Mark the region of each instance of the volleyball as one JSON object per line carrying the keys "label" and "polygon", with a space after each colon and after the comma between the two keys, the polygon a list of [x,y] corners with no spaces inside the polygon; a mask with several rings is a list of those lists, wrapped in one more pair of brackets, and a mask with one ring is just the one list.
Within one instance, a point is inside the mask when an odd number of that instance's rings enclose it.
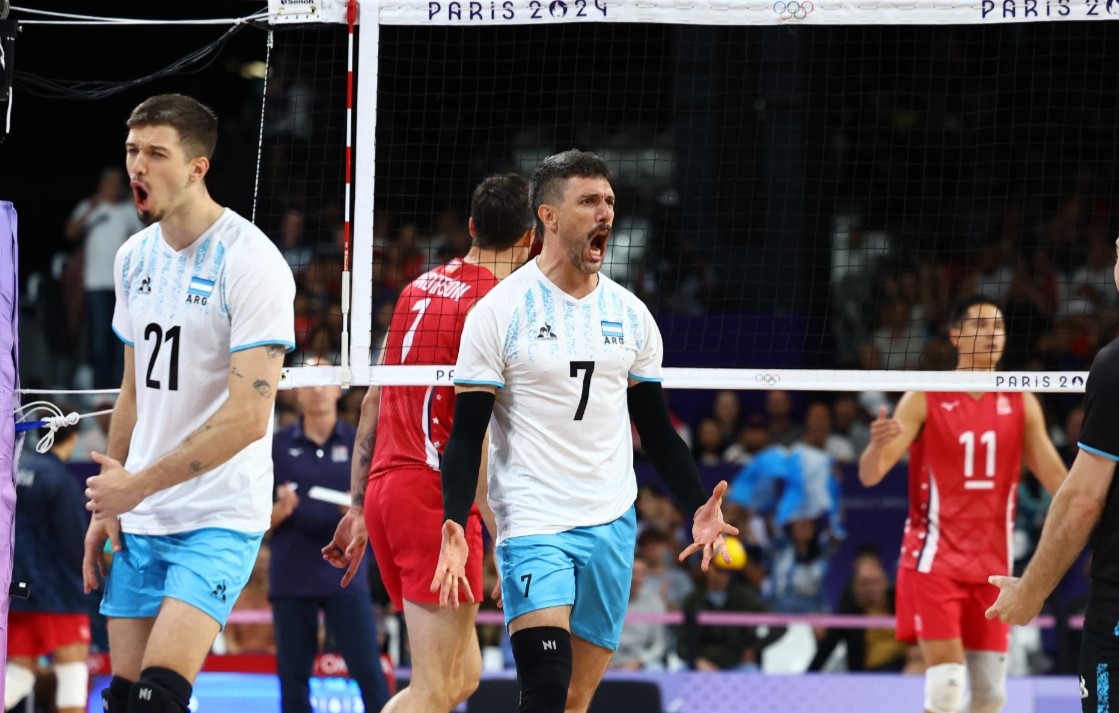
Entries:
{"label": "volleyball", "polygon": [[747,553],[741,541],[737,537],[726,536],[724,539],[730,558],[730,563],[727,563],[720,554],[716,554],[713,559],[715,566],[721,569],[730,570],[739,570],[743,569],[747,561]]}

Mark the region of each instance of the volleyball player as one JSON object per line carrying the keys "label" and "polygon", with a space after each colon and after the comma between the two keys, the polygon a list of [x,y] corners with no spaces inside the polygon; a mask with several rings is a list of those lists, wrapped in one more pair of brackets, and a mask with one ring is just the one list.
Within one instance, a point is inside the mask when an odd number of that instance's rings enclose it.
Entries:
{"label": "volleyball player", "polygon": [[186,713],[197,673],[250,574],[270,516],[272,484],[271,440],[273,404],[285,352],[294,347],[293,275],[275,245],[251,223],[212,200],[205,183],[218,133],[217,117],[197,100],[179,95],[159,95],[138,104],[127,121],[126,162],[135,206],[148,227],[128,240],[116,254],[114,330],[125,346],[125,368],[105,454],[93,453],[102,471],[87,481],[88,508],[94,512],[84,543],[83,578],[87,590],[98,587],[98,565],[106,539],[112,540],[114,554],[100,610],[107,618],[113,677],[103,696],[107,713]]}
{"label": "volleyball player", "polygon": [[[1084,420],[1077,455],[1067,479],[1051,502],[1038,546],[1021,579],[998,575],[989,578],[1001,591],[986,616],[1008,624],[1025,625],[1034,618],[1095,531],[1096,539],[1092,560],[1091,579],[1079,664],[1081,701],[1083,713],[1110,713],[1119,709],[1119,700],[1110,691],[1111,674],[1119,672],[1119,531],[1119,494],[1113,486],[1116,463],[1119,459],[1119,340],[1114,340],[1099,352],[1092,365],[1086,387]],[[1119,288],[1119,261],[1113,278]]]}
{"label": "volleyball player", "polygon": [[[394,606],[404,614],[410,642],[412,673],[410,684],[389,701],[384,711],[429,713],[451,711],[477,688],[481,672],[480,650],[474,625],[478,605],[441,610],[438,596],[429,591],[430,576],[439,553],[443,505],[439,468],[454,416],[455,395],[453,387],[387,386],[380,389],[379,415],[373,388],[363,402],[351,471],[353,503],[323,555],[336,566],[349,568],[342,581],[348,584],[363,556],[367,530],[382,578]],[[467,255],[420,276],[403,290],[396,304],[384,351],[384,365],[453,364],[457,358],[463,323],[476,302],[527,260],[533,236],[527,181],[516,173],[488,177],[473,190],[468,227],[474,243]],[[465,524],[469,545],[469,576],[476,592],[482,587],[482,554],[481,511],[473,507]]]}
{"label": "volleyball player", "polygon": [[595,154],[572,150],[546,158],[533,172],[532,205],[543,241],[542,253],[483,297],[466,321],[455,376],[457,396],[454,424],[442,465],[445,512],[442,549],[430,590],[457,607],[462,589],[472,602],[477,586],[466,572],[470,553],[467,535],[485,434],[490,425],[489,498],[498,526],[497,554],[505,615],[517,668],[522,712],[551,713],[585,711],[618,643],[628,599],[636,532],[630,416],[635,422],[645,449],[664,481],[694,517],[693,543],[681,557],[702,548],[704,569],[715,552],[727,557],[722,535],[738,531],[723,522],[720,507],[725,481],[708,500],[689,450],[671,425],[661,384],[662,339],[650,312],[635,296],[600,273],[614,217],[615,198],[607,165]]}
{"label": "volleyball player", "polygon": [[[1048,435],[1040,403],[1031,393],[907,392],[900,401],[893,418],[886,418],[884,406],[871,427],[871,440],[860,458],[859,477],[864,486],[877,485],[909,448],[909,513],[904,533],[896,587],[897,639],[919,644],[927,665],[924,707],[930,713],[995,713],[1005,703],[1009,626],[986,620],[984,613],[997,597],[997,589],[987,581],[991,572],[1009,574],[1013,559],[1011,544],[1020,468],[1024,462],[1050,492],[1056,492],[1067,472]],[[954,315],[949,335],[958,353],[957,371],[994,371],[1007,343],[1002,311],[989,298],[977,297],[966,301]]]}

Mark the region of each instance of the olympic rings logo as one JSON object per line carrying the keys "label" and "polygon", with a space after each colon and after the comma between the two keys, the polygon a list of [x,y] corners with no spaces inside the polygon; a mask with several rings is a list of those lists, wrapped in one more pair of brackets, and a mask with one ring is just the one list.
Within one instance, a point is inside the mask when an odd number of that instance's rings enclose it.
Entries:
{"label": "olympic rings logo", "polygon": [[815,11],[814,3],[809,0],[790,0],[787,2],[780,0],[773,5],[773,11],[778,15],[786,19],[790,18],[798,20],[802,20]]}
{"label": "olympic rings logo", "polygon": [[758,373],[755,377],[755,381],[760,384],[764,384],[768,386],[773,386],[777,384],[782,380],[779,374],[767,373]]}

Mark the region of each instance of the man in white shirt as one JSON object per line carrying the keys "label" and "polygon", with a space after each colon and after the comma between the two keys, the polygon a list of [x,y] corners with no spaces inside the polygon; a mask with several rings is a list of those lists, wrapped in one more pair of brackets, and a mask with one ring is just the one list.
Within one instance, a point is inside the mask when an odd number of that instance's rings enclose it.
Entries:
{"label": "man in white shirt", "polygon": [[86,323],[89,335],[89,360],[93,367],[94,388],[113,388],[123,369],[123,353],[120,344],[113,339],[111,329],[115,301],[113,265],[116,253],[130,236],[142,230],[144,226],[125,194],[126,185],[124,173],[118,168],[110,166],[101,173],[97,192],[76,206],[65,229],[66,237],[73,242],[83,238],[83,276],[85,295]]}
{"label": "man in white shirt", "polygon": [[460,585],[473,601],[464,568],[469,553],[463,530],[475,494],[483,440],[489,425],[488,498],[498,523],[497,554],[505,614],[518,671],[521,713],[585,712],[619,640],[628,599],[636,534],[635,510],[636,484],[632,461],[631,414],[648,457],[687,512],[694,513],[693,543],[680,557],[702,549],[705,570],[713,554],[727,555],[721,535],[738,531],[723,522],[719,504],[727,483],[720,483],[709,500],[689,450],[672,426],[661,385],[662,341],[657,325],[642,301],[600,272],[613,224],[615,199],[606,162],[594,154],[573,150],[546,158],[533,173],[532,205],[543,240],[542,253],[481,298],[466,320],[456,370],[455,422],[442,461],[444,509],[443,543],[431,589],[440,592],[440,603],[458,605]]}
{"label": "man in white shirt", "polygon": [[86,590],[99,587],[98,562],[107,538],[115,551],[100,610],[107,618],[113,678],[103,697],[106,713],[187,713],[193,682],[214,640],[248,579],[270,517],[272,482],[271,442],[273,406],[285,352],[294,347],[294,278],[278,250],[254,225],[212,200],[204,183],[217,137],[217,120],[209,108],[186,96],[161,94],[136,106],[127,122],[126,161],[135,207],[149,227],[128,240],[115,256],[116,301],[113,329],[125,346],[123,382],[110,427],[106,454],[93,453],[102,473],[87,480],[88,509],[94,513],[86,538],[83,572]]}

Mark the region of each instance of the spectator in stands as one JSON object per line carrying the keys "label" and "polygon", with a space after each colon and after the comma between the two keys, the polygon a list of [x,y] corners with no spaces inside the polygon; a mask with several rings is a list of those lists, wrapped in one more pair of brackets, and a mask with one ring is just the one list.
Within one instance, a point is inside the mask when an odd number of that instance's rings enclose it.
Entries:
{"label": "spectator in stands", "polygon": [[123,346],[112,332],[112,320],[115,306],[114,263],[117,251],[129,237],[144,228],[126,192],[125,174],[120,168],[110,167],[102,171],[97,189],[90,197],[79,202],[72,212],[64,233],[71,242],[82,241],[84,266],[83,273],[90,356],[94,388],[113,388],[120,385],[120,376],[123,371]]}
{"label": "spectator in stands", "polygon": [[923,327],[914,320],[912,313],[912,305],[903,298],[883,303],[880,307],[878,326],[874,333],[873,342],[879,353],[884,369],[917,369],[925,344],[925,335]]}
{"label": "spectator in stands", "polygon": [[[41,660],[51,659],[58,684],[53,707],[61,713],[83,713],[86,709],[89,673],[86,662],[91,637],[89,616],[81,578],[85,516],[82,488],[65,466],[73,452],[78,434],[76,426],[63,426],[56,433],[49,453],[26,455],[16,473],[15,534],[18,544],[13,553],[12,582],[25,581],[32,587],[28,599],[11,598],[7,629],[8,653],[5,694],[5,709],[11,709],[32,692]],[[74,409],[66,404],[58,404],[65,414]]]}
{"label": "spectator in stands", "polygon": [[724,390],[716,393],[714,401],[713,411],[714,419],[718,426],[724,449],[733,443],[741,424],[741,400],[737,391],[729,390]]}
{"label": "spectator in stands", "polygon": [[[845,629],[833,628],[828,630],[818,645],[817,651],[808,668],[809,672],[822,671],[840,641],[846,644],[846,670],[851,672],[872,671],[900,671],[905,666],[908,646],[896,640],[893,628],[855,628]],[[837,608],[836,614],[892,617],[894,613],[894,592],[874,546],[865,546],[857,552],[852,569],[852,576],[844,590]]]}
{"label": "spectator in stands", "polygon": [[838,395],[832,406],[833,419],[832,424],[832,431],[850,442],[856,453],[861,453],[870,440],[869,421],[864,412],[862,412],[854,395],[849,393],[843,393]]}
{"label": "spectator in stands", "polygon": [[786,633],[784,627],[770,627],[764,636],[759,636],[755,627],[696,625],[695,616],[701,612],[765,612],[767,608],[756,590],[736,576],[736,571],[741,569],[745,560],[744,548],[736,538],[727,537],[728,549],[732,554],[732,564],[728,564],[720,558],[713,558],[714,566],[697,576],[697,588],[684,600],[684,610],[688,622],[679,637],[678,646],[679,655],[697,671],[710,672],[729,670],[756,671],[760,669],[762,650],[779,639]]}
{"label": "spectator in stands", "polygon": [[774,544],[770,580],[772,606],[777,611],[795,613],[823,613],[831,610],[823,589],[831,552],[830,538],[821,530],[819,520],[799,517],[781,526]]}
{"label": "spectator in stands", "polygon": [[694,587],[693,580],[677,561],[676,554],[680,549],[675,539],[663,531],[653,527],[646,527],[637,538],[636,547],[636,558],[645,564],[642,587],[662,598],[668,610],[676,611],[680,610],[686,597],[691,593]]}
{"label": "spectator in stands", "polygon": [[976,257],[976,269],[965,277],[957,293],[963,295],[980,294],[999,303],[1003,303],[1010,289],[1013,274],[1012,269],[1014,262],[1011,256],[1005,253],[1002,242],[990,242],[982,247]]}
{"label": "spectator in stands", "polygon": [[[341,573],[322,558],[322,542],[330,541],[344,511],[337,504],[311,496],[314,488],[336,491],[344,501],[349,499],[351,453],[357,430],[338,419],[337,406],[342,390],[336,386],[302,388],[295,390],[301,420],[274,434],[273,455],[276,498],[272,515],[272,559],[270,571],[270,591],[276,636],[277,664],[283,713],[311,713],[309,679],[318,647],[320,611],[324,615],[326,626],[346,663],[351,676],[359,683],[366,712],[375,713],[389,700],[387,685],[379,663],[376,626],[369,585],[368,559],[364,560],[349,587],[341,587]],[[322,357],[308,358],[307,366],[318,366]]]}
{"label": "spectator in stands", "polygon": [[816,401],[809,404],[805,414],[805,429],[800,441],[826,452],[839,463],[854,463],[857,459],[857,454],[850,440],[833,432],[831,410],[827,403]]}
{"label": "spectator in stands", "polygon": [[693,448],[693,456],[698,465],[720,465],[723,461],[724,443],[718,421],[713,418],[704,418],[699,423],[696,430],[696,436]]}
{"label": "spectator in stands", "polygon": [[766,392],[765,405],[766,418],[768,422],[771,443],[789,446],[801,437],[802,429],[792,418],[793,410],[793,402],[788,392],[781,390],[771,390]]}
{"label": "spectator in stands", "polygon": [[769,430],[764,416],[755,413],[748,416],[744,425],[739,429],[737,439],[723,453],[723,462],[745,466],[750,462],[755,455],[769,445]]}
{"label": "spectator in stands", "polygon": [[1115,306],[1119,298],[1119,292],[1116,291],[1113,273],[1115,262],[1115,251],[1113,241],[1106,233],[1090,240],[1085,264],[1072,271],[1067,287],[1067,296],[1062,308],[1062,314],[1070,315],[1098,314],[1107,308]]}
{"label": "spectator in stands", "polygon": [[[666,624],[655,622],[634,622],[627,619],[623,627],[618,648],[612,656],[610,667],[623,670],[660,670],[664,668],[669,636]],[[646,579],[649,572],[649,565],[638,556],[634,562],[627,616],[631,614],[664,614],[667,610],[664,599],[656,588],[648,586]]]}

